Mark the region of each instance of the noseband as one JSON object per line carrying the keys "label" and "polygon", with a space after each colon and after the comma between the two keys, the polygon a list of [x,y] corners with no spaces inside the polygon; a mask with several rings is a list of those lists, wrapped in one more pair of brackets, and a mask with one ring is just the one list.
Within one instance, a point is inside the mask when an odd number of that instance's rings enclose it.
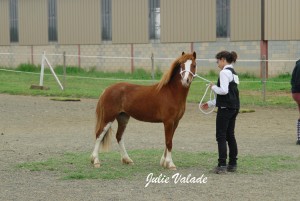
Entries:
{"label": "noseband", "polygon": [[[185,69],[184,71],[181,66],[180,74],[183,79],[183,75],[186,71],[187,72],[192,75],[192,79],[197,76],[197,73],[194,74],[194,73],[189,70],[191,69],[187,70]],[[197,71],[197,67],[196,65],[196,69]]]}
{"label": "noseband", "polygon": [[195,74],[189,70],[182,70],[182,67],[180,73],[180,74],[183,79],[183,73],[187,72],[192,75],[193,78],[197,76],[197,74]]}

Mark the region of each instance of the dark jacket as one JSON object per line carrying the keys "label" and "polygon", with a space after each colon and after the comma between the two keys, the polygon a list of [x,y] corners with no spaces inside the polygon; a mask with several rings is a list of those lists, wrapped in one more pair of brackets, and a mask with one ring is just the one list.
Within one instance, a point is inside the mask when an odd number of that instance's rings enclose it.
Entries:
{"label": "dark jacket", "polygon": [[296,60],[296,64],[293,71],[291,81],[291,89],[292,93],[300,93],[300,58],[297,62]]}
{"label": "dark jacket", "polygon": [[[228,88],[229,86],[228,94],[224,95],[217,95],[216,104],[217,107],[224,107],[232,109],[238,109],[240,108],[239,91],[237,85],[234,81],[234,80],[230,82]],[[230,70],[233,74],[237,75],[233,68],[226,68],[226,70]],[[220,87],[220,79],[218,79],[218,81],[217,86]]]}

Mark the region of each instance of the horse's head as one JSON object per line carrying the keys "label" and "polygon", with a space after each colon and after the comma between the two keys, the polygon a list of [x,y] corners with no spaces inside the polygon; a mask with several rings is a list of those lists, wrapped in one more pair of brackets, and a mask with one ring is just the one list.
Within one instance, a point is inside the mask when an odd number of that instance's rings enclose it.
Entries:
{"label": "horse's head", "polygon": [[181,80],[183,86],[185,87],[189,87],[196,73],[196,67],[197,69],[196,60],[196,52],[194,52],[191,54],[185,54],[183,51],[182,53],[182,59],[180,59],[180,74],[182,79]]}
{"label": "horse's head", "polygon": [[181,75],[181,82],[184,87],[188,88],[190,85],[196,73],[196,53],[194,52],[190,54],[186,54],[182,51],[182,55],[173,62],[169,70],[165,73],[164,74],[161,80],[158,84],[157,88],[158,90],[162,89],[162,87],[168,84],[174,82],[170,82],[173,78],[177,78],[179,79]]}

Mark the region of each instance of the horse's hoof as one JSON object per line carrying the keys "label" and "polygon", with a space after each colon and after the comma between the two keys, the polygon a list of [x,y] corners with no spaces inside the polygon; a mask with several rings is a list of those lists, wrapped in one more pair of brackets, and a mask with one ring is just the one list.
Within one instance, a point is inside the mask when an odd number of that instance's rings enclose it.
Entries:
{"label": "horse's hoof", "polygon": [[91,158],[91,162],[94,166],[94,168],[100,168],[100,163],[99,159],[92,156]]}
{"label": "horse's hoof", "polygon": [[164,167],[168,169],[174,171],[172,170],[177,170],[175,164],[172,162],[166,161],[165,165],[164,163],[165,166]]}
{"label": "horse's hoof", "polygon": [[174,166],[172,167],[167,168],[172,171],[174,171],[178,169]]}
{"label": "horse's hoof", "polygon": [[95,159],[92,155],[90,156],[91,162],[93,165],[94,163],[94,159]]}
{"label": "horse's hoof", "polygon": [[94,166],[94,168],[100,168],[100,163],[95,163]]}
{"label": "horse's hoof", "polygon": [[134,164],[132,160],[127,158],[122,158],[122,162],[123,164],[132,165]]}

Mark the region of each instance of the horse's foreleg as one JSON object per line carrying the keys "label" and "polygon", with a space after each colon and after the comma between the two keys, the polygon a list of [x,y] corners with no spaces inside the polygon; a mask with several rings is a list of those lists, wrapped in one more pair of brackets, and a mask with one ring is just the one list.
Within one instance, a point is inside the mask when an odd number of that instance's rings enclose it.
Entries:
{"label": "horse's foreleg", "polygon": [[124,139],[123,134],[126,128],[128,121],[130,117],[130,116],[125,113],[121,113],[117,118],[118,124],[118,128],[116,136],[117,140],[117,141],[119,145],[121,156],[121,160],[123,164],[133,164],[133,162],[131,158],[129,156],[125,148],[124,141]]}
{"label": "horse's foreleg", "polygon": [[174,133],[175,130],[178,124],[179,123],[175,123],[171,122],[173,123],[164,123],[165,131],[165,139],[166,147],[160,161],[160,165],[168,169],[172,170],[176,170],[176,167],[174,163],[173,162],[171,154],[172,148],[172,141]]}
{"label": "horse's foreleg", "polygon": [[94,149],[91,156],[91,163],[95,165],[94,166],[95,168],[99,168],[100,167],[99,154],[100,144],[104,137],[107,133],[109,129],[111,126],[112,122],[109,123],[104,127],[102,132],[96,140],[95,143]]}
{"label": "horse's foreleg", "polygon": [[165,168],[172,170],[176,170],[176,168],[175,164],[174,164],[172,159],[171,152],[168,148],[165,148],[165,149],[160,161],[160,165],[164,167]]}

